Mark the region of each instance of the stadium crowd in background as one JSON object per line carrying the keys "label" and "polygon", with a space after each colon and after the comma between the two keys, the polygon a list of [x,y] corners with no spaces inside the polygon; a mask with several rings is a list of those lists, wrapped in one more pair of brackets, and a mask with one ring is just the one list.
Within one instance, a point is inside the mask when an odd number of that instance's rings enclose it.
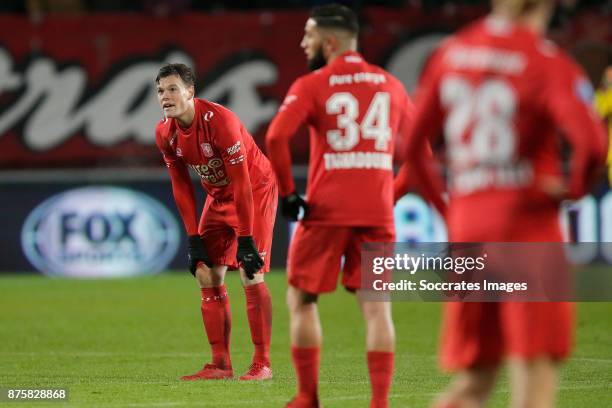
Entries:
{"label": "stadium crowd in background", "polygon": [[[0,4],[0,12],[23,13],[30,13],[71,14],[89,12],[150,12],[155,15],[166,16],[180,12],[193,11],[254,10],[300,8],[309,8],[334,2],[330,0],[183,0],[143,0],[133,1],[111,0],[3,0]],[[448,9],[459,6],[477,6],[488,7],[489,0],[345,0],[336,2],[356,10],[369,6],[435,8],[444,7]],[[561,0],[564,9],[569,12],[587,8],[597,7],[603,12],[612,12],[612,0]]]}

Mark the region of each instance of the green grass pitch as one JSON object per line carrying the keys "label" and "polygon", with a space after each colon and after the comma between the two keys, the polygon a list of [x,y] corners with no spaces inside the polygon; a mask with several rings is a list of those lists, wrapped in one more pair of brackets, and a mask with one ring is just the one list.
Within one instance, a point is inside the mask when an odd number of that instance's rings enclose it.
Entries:
{"label": "green grass pitch", "polygon": [[[248,383],[236,381],[180,382],[178,376],[196,372],[209,358],[209,350],[203,330],[199,309],[199,292],[188,272],[121,280],[83,280],[51,279],[38,276],[13,276],[0,278],[0,387],[38,388],[67,387],[70,393],[70,401],[32,404],[28,402],[12,403],[0,402],[0,407],[44,406],[49,407],[281,407],[294,393],[295,385],[288,344],[288,318],[285,302],[286,281],[283,273],[268,273],[267,280],[273,296],[274,326],[271,353],[275,379],[261,383]],[[340,289],[334,294],[322,297],[320,307],[324,333],[324,341],[320,379],[320,394],[325,408],[367,407],[369,395],[364,347],[364,328],[354,297]],[[438,373],[436,355],[441,305],[432,303],[394,303],[394,311],[397,333],[396,373],[391,398],[391,407],[426,407],[447,382],[449,377]],[[612,407],[612,303],[580,304],[576,350],[573,358],[564,368],[560,384],[559,407]],[[234,369],[239,376],[248,367],[252,350],[246,317],[243,291],[235,274],[228,274],[227,283],[234,317],[231,346]],[[489,406],[500,407],[508,405],[508,379],[503,376]]]}

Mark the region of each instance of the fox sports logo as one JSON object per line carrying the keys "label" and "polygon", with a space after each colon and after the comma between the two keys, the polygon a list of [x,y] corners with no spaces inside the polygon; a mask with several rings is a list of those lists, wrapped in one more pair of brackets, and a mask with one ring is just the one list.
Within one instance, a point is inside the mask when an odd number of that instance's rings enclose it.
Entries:
{"label": "fox sports logo", "polygon": [[88,277],[115,277],[154,273],[166,268],[175,255],[179,242],[178,226],[174,217],[163,205],[145,194],[123,188],[98,186],[74,189],[52,197],[43,202],[28,216],[22,230],[22,247],[27,258],[41,272],[52,275]]}

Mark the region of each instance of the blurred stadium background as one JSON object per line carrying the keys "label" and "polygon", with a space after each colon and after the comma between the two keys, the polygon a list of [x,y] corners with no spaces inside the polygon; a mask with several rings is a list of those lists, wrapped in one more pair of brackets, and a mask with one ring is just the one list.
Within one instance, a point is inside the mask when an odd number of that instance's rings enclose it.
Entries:
{"label": "blurred stadium background", "polygon": [[[0,386],[70,386],[81,406],[152,406],[201,405],[201,389],[193,385],[179,386],[175,377],[197,368],[205,348],[197,313],[197,293],[191,280],[170,271],[185,273],[185,237],[166,172],[154,142],[154,125],[160,117],[153,81],[161,63],[181,61],[193,66],[198,76],[197,95],[225,104],[238,114],[261,147],[267,126],[293,80],[308,71],[299,45],[309,8],[326,1],[78,0],[2,0],[0,4],[0,264],[0,338]],[[341,2],[358,10],[361,20],[360,48],[367,59],[388,69],[412,92],[425,59],[440,40],[463,24],[487,13],[487,0],[358,0]],[[446,379],[437,374],[434,355],[438,318],[438,305],[394,305],[400,340],[397,377],[392,400],[396,406],[425,406]],[[581,305],[579,348],[562,388],[563,406],[610,406],[609,390],[612,386],[610,304]],[[597,89],[606,66],[612,65],[612,1],[562,0],[549,36],[577,58]],[[326,353],[335,356],[338,370],[323,367],[322,397],[336,396],[326,406],[364,406],[367,396],[364,361],[352,359],[362,354],[360,344],[346,345],[345,338],[361,338],[351,331],[362,326],[351,299],[343,293],[323,304],[325,329],[330,337]],[[210,404],[234,407],[233,393],[241,392],[250,407],[278,406],[292,394],[293,382],[288,357],[283,273],[269,277],[275,300],[274,358],[278,361],[276,385],[247,385],[223,391],[221,385],[211,386]],[[603,179],[594,193],[565,211],[563,224],[573,226],[580,242],[612,242],[612,194]],[[427,242],[446,238],[443,222],[417,195],[407,195],[396,207],[398,240]],[[230,282],[235,319],[234,348],[246,363],[250,348],[238,282]],[[284,268],[291,226],[278,217],[271,261],[279,273]],[[294,173],[303,191],[309,149],[305,131],[293,140]],[[588,251],[575,254],[578,261],[612,269],[611,246],[590,245]],[[163,277],[109,281],[46,280],[40,274],[68,277],[132,277],[162,273]],[[506,404],[507,394],[496,395],[495,404]]]}
{"label": "blurred stadium background", "polygon": [[[0,271],[23,272],[40,271],[58,275],[117,276],[184,268],[184,234],[172,198],[167,176],[154,142],[154,125],[161,116],[152,82],[160,65],[168,61],[182,61],[196,67],[198,95],[223,103],[238,114],[261,147],[267,126],[293,79],[306,72],[305,56],[299,46],[309,7],[323,1],[208,1],[174,0],[112,1],[92,0],[0,1],[0,192],[2,200]],[[362,24],[360,47],[366,58],[385,67],[402,80],[412,93],[423,63],[436,43],[457,28],[487,12],[487,1],[398,0],[344,1],[359,11]],[[612,2],[564,0],[554,19],[551,37],[578,58],[596,87],[607,65],[612,63]],[[579,241],[612,241],[612,198],[603,179],[599,190],[576,207]],[[397,207],[399,240],[431,241],[445,238],[444,225],[417,196],[407,196]],[[277,218],[272,265],[284,268],[289,227],[283,219]],[[296,175],[303,186],[308,155],[308,136],[303,132],[292,141]],[[612,255],[603,250],[583,257],[612,263]]]}

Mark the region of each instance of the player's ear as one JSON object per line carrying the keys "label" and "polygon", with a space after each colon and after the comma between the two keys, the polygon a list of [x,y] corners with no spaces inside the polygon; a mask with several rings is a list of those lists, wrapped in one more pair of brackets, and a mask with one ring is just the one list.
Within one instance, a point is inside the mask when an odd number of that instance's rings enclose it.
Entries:
{"label": "player's ear", "polygon": [[323,54],[326,60],[337,50],[338,46],[338,41],[336,37],[332,35],[327,35],[323,37],[322,46],[323,50]]}
{"label": "player's ear", "polygon": [[192,85],[187,88],[188,94],[188,99],[193,99],[195,95],[195,87]]}

